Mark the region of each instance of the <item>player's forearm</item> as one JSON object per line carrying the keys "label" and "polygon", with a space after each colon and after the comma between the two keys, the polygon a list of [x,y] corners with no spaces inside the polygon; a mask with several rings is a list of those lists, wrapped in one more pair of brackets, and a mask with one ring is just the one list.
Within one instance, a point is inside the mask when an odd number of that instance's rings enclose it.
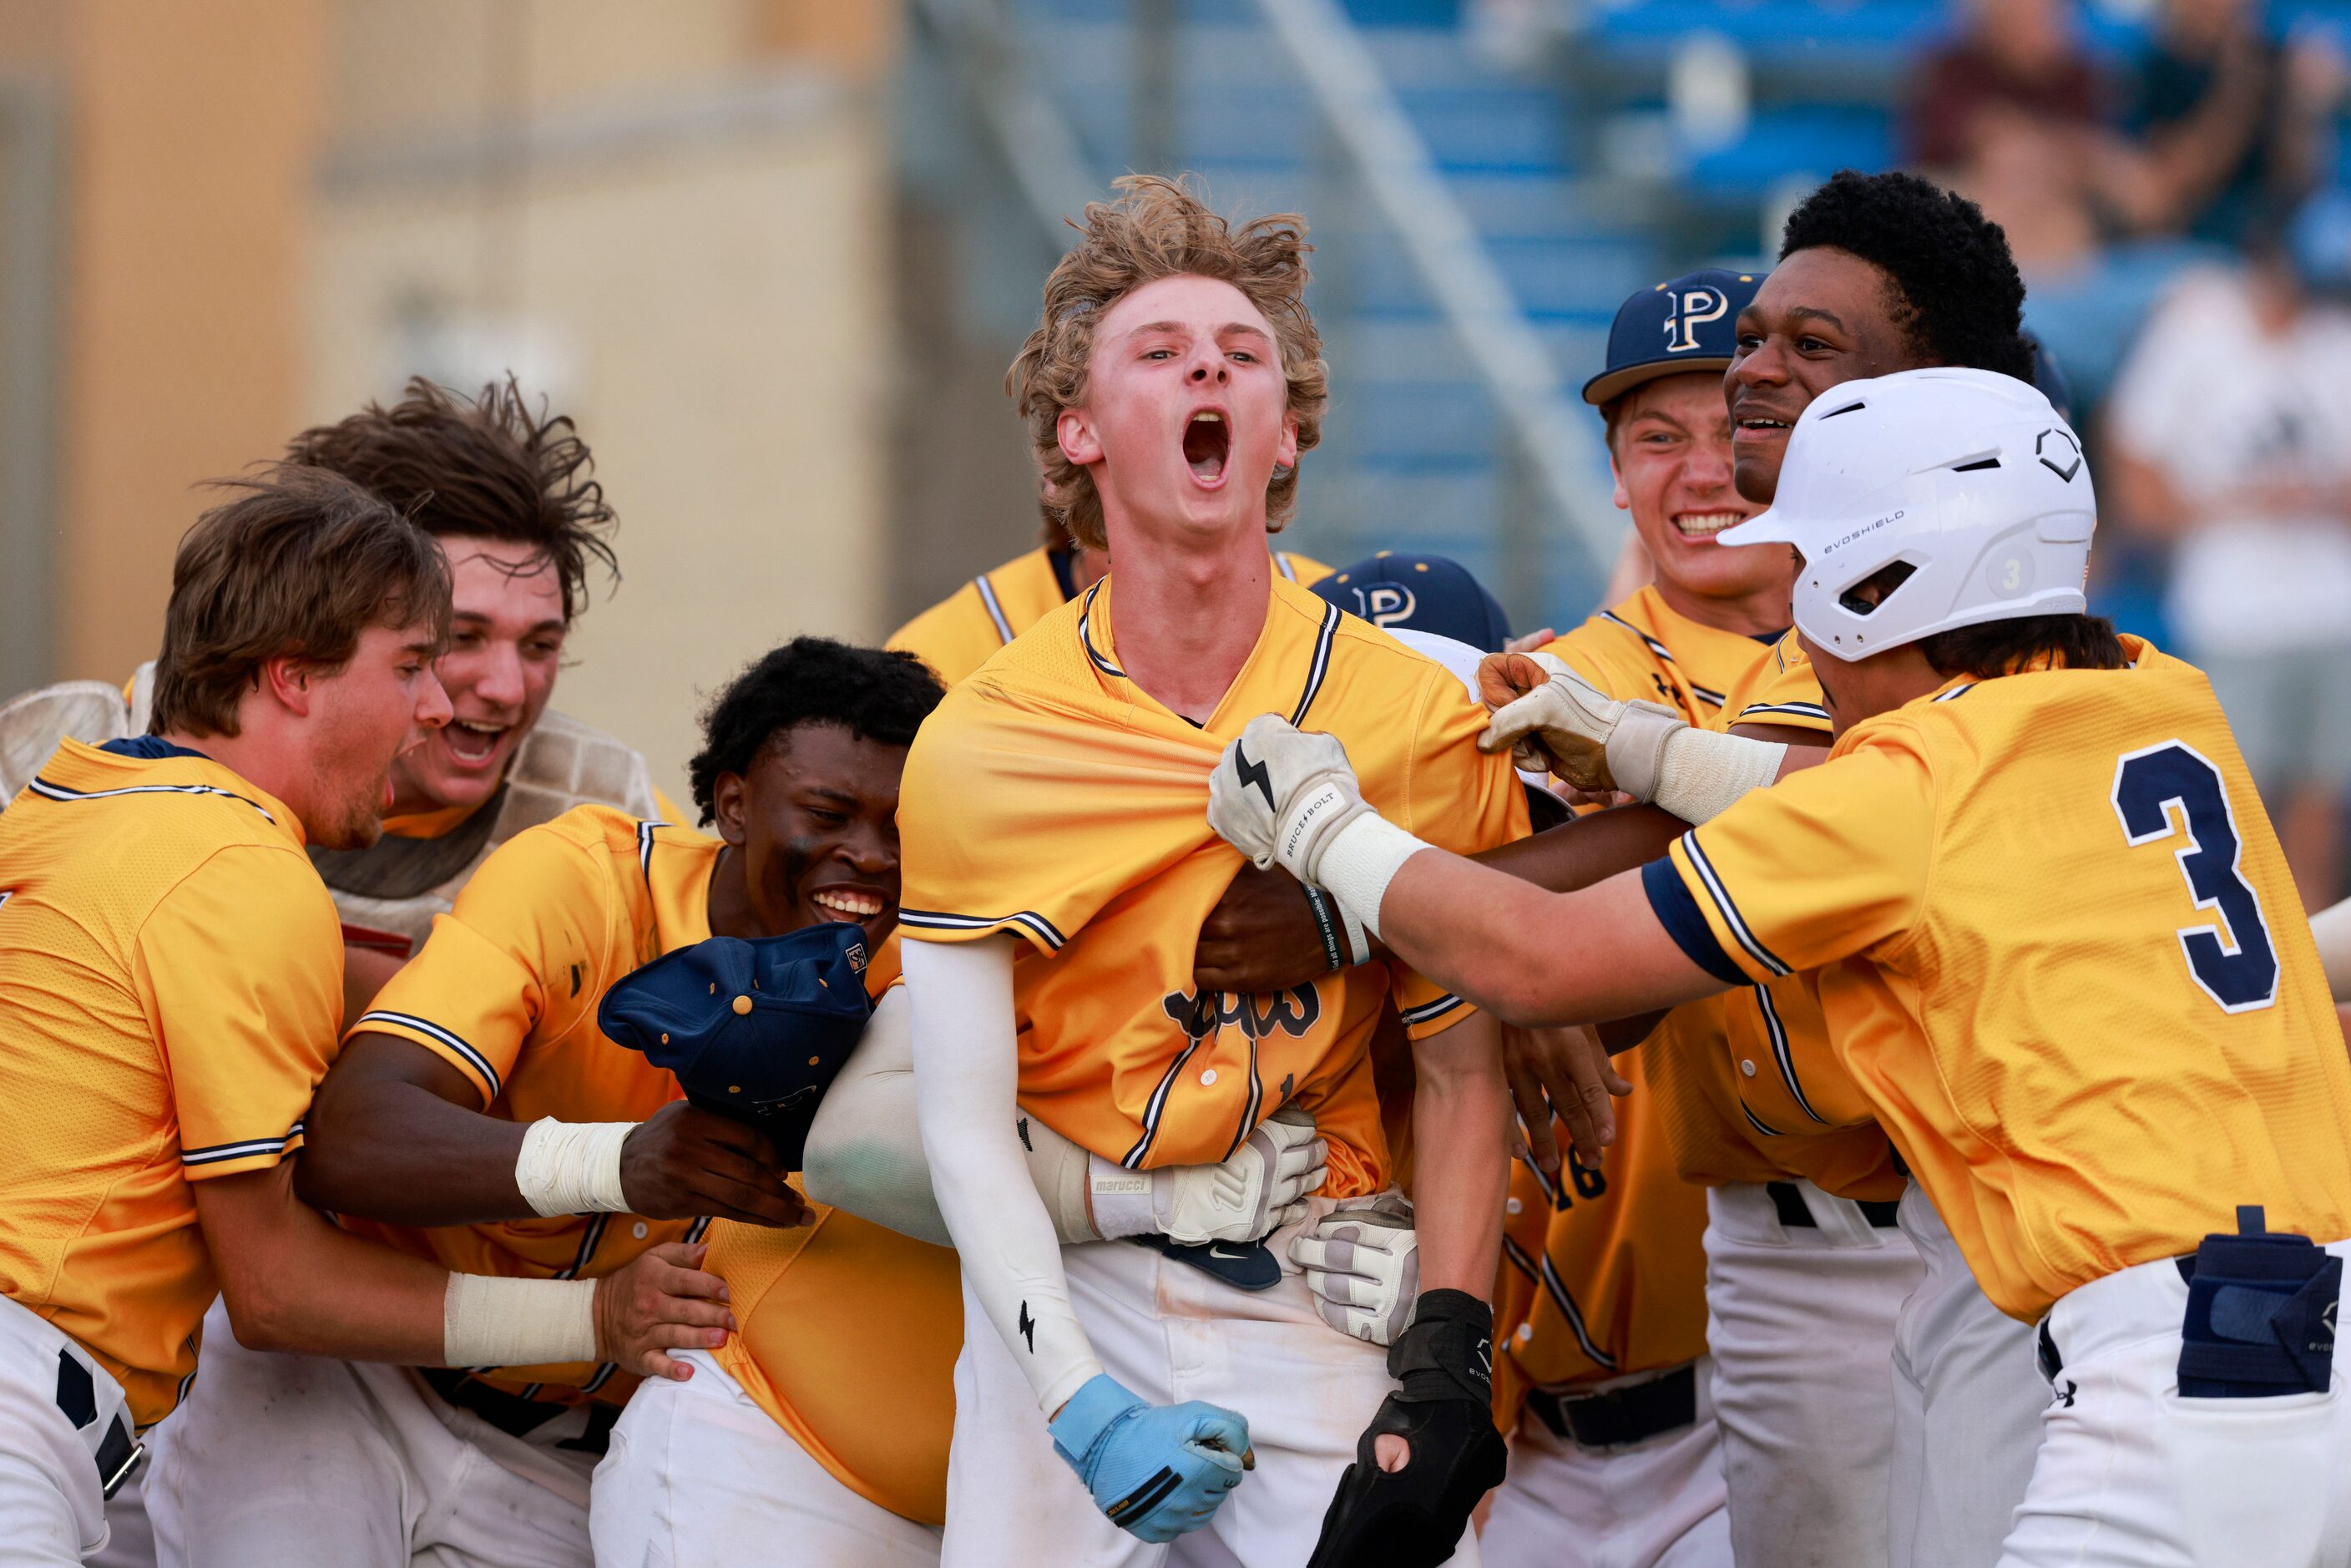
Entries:
{"label": "player's forearm", "polygon": [[1549,892],[1564,893],[1592,886],[1623,871],[1635,869],[1661,854],[1689,825],[1656,806],[1640,804],[1595,812],[1562,825],[1481,852],[1473,862]]}
{"label": "player's forearm", "polygon": [[1414,1196],[1423,1291],[1452,1289],[1489,1301],[1495,1278],[1509,1178],[1508,1136],[1513,1110],[1502,1064],[1499,1026],[1483,1013],[1415,1047],[1414,1140],[1416,1150]]}
{"label": "player's forearm", "polygon": [[1071,1306],[1058,1239],[1022,1157],[1017,1134],[1018,1058],[1012,978],[1014,937],[998,936],[962,946],[908,941],[904,947],[906,984],[913,1009],[914,1082],[917,1119],[944,1219],[961,1258],[965,1279],[1031,1385],[1048,1417],[1102,1369]]}
{"label": "player's forearm", "polygon": [[528,1126],[460,1105],[408,1078],[371,1071],[370,1055],[425,1054],[408,1042],[381,1036],[358,1036],[322,1086],[306,1122],[306,1143],[296,1189],[303,1200],[321,1209],[383,1222],[426,1227],[537,1218],[517,1183],[517,1163]]}
{"label": "player's forearm", "polygon": [[1662,934],[1635,873],[1623,873],[1594,888],[1552,894],[1440,851],[1424,850],[1406,859],[1387,883],[1377,919],[1384,939],[1418,972],[1511,1023],[1531,1026],[1579,1023],[1625,1017],[1676,1004],[1723,988],[1686,959],[1659,962]]}

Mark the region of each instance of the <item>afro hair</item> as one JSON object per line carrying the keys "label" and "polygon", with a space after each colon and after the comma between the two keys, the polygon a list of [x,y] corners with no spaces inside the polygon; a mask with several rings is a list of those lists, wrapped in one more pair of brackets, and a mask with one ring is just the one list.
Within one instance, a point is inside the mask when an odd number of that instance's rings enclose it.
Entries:
{"label": "afro hair", "polygon": [[1986,218],[1976,204],[1909,173],[1864,174],[1847,169],[1835,174],[1796,206],[1786,225],[1780,258],[1803,249],[1830,246],[1853,254],[1887,274],[1899,296],[1898,319],[1920,357],[1931,363],[1991,371],[2032,382],[2032,350],[2021,335],[2024,286],[2001,226]]}
{"label": "afro hair", "polygon": [[801,636],[764,655],[722,690],[703,715],[704,747],[688,764],[692,794],[705,826],[714,820],[716,782],[723,773],[746,774],[760,755],[799,724],[829,724],[846,728],[856,737],[894,746],[910,745],[918,727],[946,693],[931,668],[911,653],[851,645],[826,638]]}

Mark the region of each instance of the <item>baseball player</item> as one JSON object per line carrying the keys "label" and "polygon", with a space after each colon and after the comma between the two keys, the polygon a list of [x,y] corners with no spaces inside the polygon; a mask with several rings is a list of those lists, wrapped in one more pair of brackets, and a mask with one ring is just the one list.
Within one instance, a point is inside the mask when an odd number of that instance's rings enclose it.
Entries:
{"label": "baseball player", "polygon": [[0,1533],[16,1563],[78,1563],[107,1542],[104,1499],[139,1461],[138,1434],[170,1414],[194,1377],[204,1309],[221,1293],[237,1337],[266,1349],[441,1364],[577,1356],[638,1367],[675,1323],[716,1322],[718,1281],[684,1268],[639,1267],[606,1281],[554,1286],[466,1276],[339,1231],[293,1195],[290,1176],[311,1094],[335,1050],[342,948],[331,903],[302,852],[306,842],[356,849],[376,834],[395,754],[450,713],[431,668],[448,620],[446,564],[428,536],[345,479],[292,466],[245,482],[182,540],[156,677],[153,731],[96,747],[65,741],[0,821],[0,1123],[13,1153],[0,1186]]}
{"label": "baseball player", "polygon": [[[1991,1563],[2029,1474],[2043,1396],[2017,1325],[1983,1299],[1924,1198],[1896,1208],[1907,1187],[1867,1104],[1829,1050],[1817,1008],[1796,982],[1777,980],[1675,1010],[1643,1055],[1684,1177],[1708,1185],[1708,1327],[1735,1552],[1742,1565],[1870,1561],[1888,1548],[1899,1564]],[[1854,376],[1946,361],[2027,375],[2031,364],[2015,333],[2022,290],[1999,231],[1971,205],[1907,175],[1843,175],[1827,183],[1791,215],[1781,263],[1738,317],[1737,361],[1728,377],[1736,484],[1752,500],[1771,498],[1786,425],[1814,398]],[[1830,720],[1810,664],[1792,635],[1732,685],[1713,727],[1787,747],[1782,762],[1667,795],[1673,812],[1626,807],[1507,848],[1485,860],[1552,889],[1578,889],[1644,862],[1750,785],[1819,759]],[[1522,1085],[1540,1080],[1573,1129],[1583,1105],[1569,1057],[1513,1053]],[[1521,1121],[1532,1131],[1548,1122],[1541,1097],[1521,1092]],[[1228,984],[1279,983],[1246,963],[1217,977]],[[1285,948],[1259,934],[1234,939],[1244,952]],[[1932,1390],[1947,1415],[1931,1427],[1918,1416]],[[1280,900],[1280,919],[1297,925],[1293,901]]]}
{"label": "baseball player", "polygon": [[[1526,1020],[1621,1012],[1782,974],[1803,974],[1844,1061],[1991,1300],[2036,1333],[2053,1398],[2001,1563],[2337,1563],[2351,1551],[2351,1407],[2334,1396],[2335,1319],[2351,1217],[2351,1076],[2317,955],[2273,831],[2220,711],[2200,673],[2082,612],[2095,504],[2079,443],[2043,396],[2011,377],[1938,369],[1849,382],[1807,407],[1788,440],[1774,507],[1723,541],[1794,550],[1796,624],[1837,717],[1831,758],[1740,799],[1645,868],[1573,894],[1547,894],[1424,847],[1361,802],[1337,741],[1259,718],[1217,769],[1212,808],[1222,832],[1328,888],[1418,965]],[[1627,709],[1600,744],[1610,768],[1705,769],[1728,741]],[[1564,713],[1573,697],[1545,681],[1520,717]],[[1578,723],[1535,719],[1549,746],[1576,751]]]}
{"label": "baseball player", "polygon": [[[886,646],[915,653],[950,685],[961,681],[1017,636],[1101,579],[1109,570],[1108,552],[1074,542],[1048,504],[1042,507],[1040,547],[975,578],[948,597],[915,616],[890,637]],[[1274,570],[1286,579],[1309,588],[1331,574],[1330,567],[1292,551],[1274,550],[1270,553]]]}
{"label": "baseball player", "polygon": [[[1194,935],[1237,865],[1198,825],[1206,764],[1250,716],[1278,708],[1350,733],[1393,809],[1468,850],[1524,831],[1523,798],[1507,766],[1462,744],[1479,721],[1455,677],[1271,572],[1261,538],[1294,498],[1299,455],[1316,442],[1324,393],[1297,220],[1276,216],[1233,230],[1177,183],[1131,177],[1117,202],[1089,206],[1081,239],[1048,280],[1043,318],[1014,369],[1032,441],[1077,538],[1113,554],[1118,570],[1022,635],[946,699],[911,750],[901,814],[917,1107],[942,1209],[964,1262],[967,1347],[958,1365],[944,1563],[1157,1563],[1175,1536],[1207,1528],[1245,1565],[1298,1563],[1353,1561],[1373,1537],[1402,1563],[1476,1562],[1468,1512],[1501,1471],[1485,1364],[1501,1207],[1508,1100],[1490,1023],[1385,964],[1265,997],[1197,993],[1191,977]],[[1330,1331],[1297,1274],[1218,1274],[1141,1246],[1059,1245],[1023,1169],[1012,1108],[1133,1172],[1221,1161],[1280,1106],[1309,1109],[1328,1146],[1329,1197],[1376,1196],[1391,1179],[1366,1046],[1393,995],[1415,1044],[1421,1291],[1414,1321],[1389,1353]]]}

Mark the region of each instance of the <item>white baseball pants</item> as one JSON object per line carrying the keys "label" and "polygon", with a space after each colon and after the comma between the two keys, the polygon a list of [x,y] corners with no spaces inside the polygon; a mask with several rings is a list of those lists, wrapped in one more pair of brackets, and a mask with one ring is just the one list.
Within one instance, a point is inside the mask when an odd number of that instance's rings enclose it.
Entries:
{"label": "white baseball pants", "polygon": [[1896,1429],[1889,1502],[1892,1568],[1994,1568],[2032,1470],[2050,1387],[2036,1365],[2033,1329],[2001,1312],[1986,1297],[1924,1191],[1914,1181],[1899,1204],[1900,1227],[1917,1250],[1925,1274],[1900,1311],[1893,1358]]}
{"label": "white baseball pants", "polygon": [[1764,1186],[1737,1183],[1709,1189],[1707,1229],[1708,1342],[1714,1365],[1713,1405],[1721,1437],[1730,1535],[1740,1568],[1847,1568],[1885,1561],[1888,1538],[1888,1475],[1894,1429],[1892,1353],[1897,1313],[1923,1273],[1916,1249],[1896,1230],[1872,1226],[1857,1205],[1797,1181],[1813,1227],[1783,1225]]}
{"label": "white baseball pants", "polygon": [[163,1568],[309,1568],[323,1563],[374,1568],[578,1568],[589,1562],[588,1486],[594,1456],[526,1442],[442,1401],[408,1368],[249,1351],[237,1343],[218,1305],[206,1319],[202,1372],[183,1405],[158,1427],[144,1491]]}
{"label": "white baseball pants", "polygon": [[[2188,1290],[2174,1262],[2166,1260],[2128,1268],[2077,1289],[2055,1302],[2044,1323],[2062,1359],[2034,1469],[1999,1563],[2005,1568],[2339,1568],[2351,1561],[2351,1360],[2338,1337],[2330,1392],[2252,1399],[2181,1398],[2177,1370]],[[2335,1242],[2326,1250],[2351,1260],[2351,1242]]]}
{"label": "white baseball pants", "polygon": [[799,1568],[936,1568],[941,1532],[892,1512],[856,1493],[822,1468],[705,1351],[677,1353],[695,1375],[684,1384],[659,1378],[640,1385],[611,1435],[609,1454],[595,1471],[590,1517],[598,1568],[684,1568],[788,1561]]}
{"label": "white baseball pants", "polygon": [[1509,1477],[1498,1492],[1480,1543],[1488,1568],[1730,1568],[1733,1562],[1719,1431],[1712,1406],[1710,1361],[1697,1361],[1697,1419],[1687,1427],[1631,1444],[1594,1449],[1556,1436],[1539,1418],[1528,1415],[1511,1438]]}
{"label": "white baseball pants", "polygon": [[[1302,1276],[1287,1260],[1294,1225],[1266,1239],[1284,1268],[1280,1283],[1260,1293],[1238,1291],[1150,1249],[1118,1241],[1063,1248],[1072,1305],[1107,1373],[1140,1397],[1161,1403],[1207,1400],[1247,1417],[1257,1462],[1207,1528],[1243,1568],[1296,1568],[1312,1553],[1323,1516],[1363,1431],[1392,1387],[1382,1348],[1339,1334],[1316,1315]],[[956,1368],[956,1413],[950,1458],[943,1568],[1157,1568],[1169,1561],[1169,1546],[1145,1542],[1109,1523],[1071,1467],[1055,1451],[1029,1382],[966,1285],[966,1344]],[[1479,1568],[1476,1534],[1466,1531],[1453,1568]]]}
{"label": "white baseball pants", "polygon": [[[0,1296],[0,1568],[51,1568],[80,1564],[99,1553],[109,1541],[107,1512],[96,1461],[96,1441],[126,1409],[126,1396],[119,1383],[69,1336],[15,1301]],[[57,1402],[63,1356],[89,1375],[96,1411],[94,1421],[78,1429]]]}

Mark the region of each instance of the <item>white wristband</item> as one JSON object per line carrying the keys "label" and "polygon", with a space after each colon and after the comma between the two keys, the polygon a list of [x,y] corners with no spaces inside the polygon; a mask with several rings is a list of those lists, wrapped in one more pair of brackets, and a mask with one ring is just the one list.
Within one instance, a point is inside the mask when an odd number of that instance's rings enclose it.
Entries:
{"label": "white wristband", "polygon": [[1348,823],[1321,852],[1319,869],[1323,888],[1374,936],[1378,936],[1380,905],[1387,885],[1405,861],[1429,845],[1374,812],[1365,812]]}
{"label": "white wristband", "polygon": [[1767,787],[1775,780],[1787,749],[1785,745],[1687,727],[1672,733],[1666,741],[1654,797],[1655,803],[1685,821],[1699,825],[1720,814],[1751,789]]}
{"label": "white wristband", "polygon": [[515,1177],[520,1195],[537,1214],[549,1218],[597,1212],[627,1212],[630,1207],[622,1192],[621,1175],[622,1145],[637,1123],[569,1124],[545,1117],[528,1127],[517,1161]]}
{"label": "white wristband", "polygon": [[1351,966],[1358,966],[1371,961],[1373,956],[1364,922],[1342,901],[1339,907],[1349,946]]}
{"label": "white wristband", "polygon": [[597,1281],[490,1277],[452,1273],[445,1291],[443,1363],[455,1367],[529,1365],[598,1361],[593,1306]]}

